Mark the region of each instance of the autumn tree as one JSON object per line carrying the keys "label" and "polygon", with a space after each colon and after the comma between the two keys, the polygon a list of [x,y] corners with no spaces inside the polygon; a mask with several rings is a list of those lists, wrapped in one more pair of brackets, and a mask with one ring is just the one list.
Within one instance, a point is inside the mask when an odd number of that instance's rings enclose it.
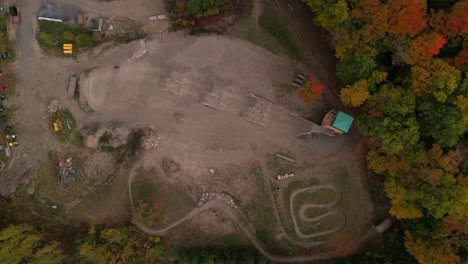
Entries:
{"label": "autumn tree", "polygon": [[420,238],[416,235],[406,230],[405,235],[405,245],[409,253],[417,259],[419,263],[441,263],[452,264],[460,263],[460,257],[453,251],[451,243],[446,239],[442,239]]}
{"label": "autumn tree", "polygon": [[28,224],[22,224],[18,225],[12,225],[0,231],[0,263],[48,263],[46,264],[61,263],[65,259],[60,248],[60,244],[55,241],[46,241],[48,240],[32,226]]}
{"label": "autumn tree", "polygon": [[444,60],[436,58],[431,60],[425,60],[411,67],[411,75],[410,79],[411,87],[416,95],[423,95],[427,94],[433,96],[438,102],[445,102],[450,95],[458,88],[461,80],[461,72],[456,68],[443,61]]}
{"label": "autumn tree", "polygon": [[354,85],[349,85],[342,89],[340,93],[340,98],[344,105],[349,106],[356,107],[360,106],[370,97],[367,80],[360,80],[353,84]]}
{"label": "autumn tree", "polygon": [[79,248],[79,258],[85,263],[158,263],[163,257],[164,248],[160,241],[159,237],[154,237],[148,236],[131,227],[126,227],[102,228],[91,226],[87,235],[82,242]]}
{"label": "autumn tree", "polygon": [[411,64],[415,64],[420,61],[431,58],[439,53],[439,51],[447,41],[442,35],[438,33],[433,32],[423,35],[419,36],[411,41],[409,48],[403,56],[406,63]]}
{"label": "autumn tree", "polygon": [[303,0],[317,15],[315,21],[321,26],[326,29],[331,30],[337,28],[345,23],[349,18],[349,8],[346,0]]}
{"label": "autumn tree", "polygon": [[468,125],[468,97],[466,97],[463,95],[458,95],[454,103],[461,115],[461,120],[463,121],[465,125]]}
{"label": "autumn tree", "polygon": [[446,23],[447,34],[451,36],[455,35],[459,33],[468,34],[468,16],[466,15],[468,12],[468,3],[465,1],[459,1],[453,5],[450,12],[446,17],[447,20]]}
{"label": "autumn tree", "polygon": [[418,196],[417,191],[409,189],[398,183],[398,180],[394,178],[387,178],[385,185],[385,191],[387,195],[391,200],[392,206],[390,213],[395,216],[399,219],[411,219],[423,217],[423,213],[421,209],[418,205],[416,201]]}
{"label": "autumn tree", "polygon": [[420,33],[426,26],[427,22],[424,7],[425,9],[425,0],[414,0],[410,1],[404,0],[389,0],[386,4],[390,10],[389,15],[389,19],[388,23],[389,25],[388,32],[395,35],[400,35],[413,37]]}

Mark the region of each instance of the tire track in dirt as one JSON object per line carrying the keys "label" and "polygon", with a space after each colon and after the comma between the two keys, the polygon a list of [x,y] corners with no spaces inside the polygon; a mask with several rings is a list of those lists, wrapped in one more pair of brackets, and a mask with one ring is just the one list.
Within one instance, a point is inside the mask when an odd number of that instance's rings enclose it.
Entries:
{"label": "tire track in dirt", "polygon": [[[307,239],[322,236],[336,232],[340,230],[344,227],[346,223],[346,219],[345,215],[341,212],[331,209],[341,201],[341,194],[334,185],[320,185],[311,187],[299,189],[293,192],[289,198],[290,202],[290,211],[291,217],[293,221],[295,231],[297,236],[302,239]],[[331,190],[335,193],[335,197],[333,201],[324,204],[320,204],[310,203],[302,205],[299,210],[299,216],[301,221],[308,222],[314,222],[324,218],[330,215],[341,215],[341,222],[333,228],[329,230],[306,235],[299,229],[294,211],[294,200],[297,195],[304,192],[321,190],[322,189],[327,189]],[[313,218],[310,218],[305,215],[305,211],[310,208],[327,208],[331,210],[326,213]]]}
{"label": "tire track in dirt", "polygon": [[[140,223],[132,221],[133,224],[142,232],[149,235],[162,236],[185,221],[187,221],[201,213],[207,210],[214,209],[221,211],[232,220],[235,225],[239,228],[252,243],[259,252],[266,257],[275,262],[288,263],[292,263],[312,261],[330,259],[339,256],[350,254],[359,248],[362,243],[373,237],[373,229],[369,229],[366,235],[360,240],[347,248],[346,252],[326,253],[317,254],[312,256],[281,256],[275,255],[267,250],[266,248],[244,224],[243,226],[241,219],[247,219],[243,213],[218,200],[212,200],[197,208],[193,209],[190,213],[166,227],[161,229],[156,229],[150,228]],[[135,208],[133,198],[131,185],[135,174],[136,169],[140,164],[135,164],[130,173],[128,180],[128,190],[132,213],[135,214]],[[306,190],[313,188],[330,188],[335,190],[335,187],[330,185],[322,185],[305,189]],[[336,203],[336,199],[341,200],[340,196],[336,195],[335,199],[331,204]],[[304,189],[299,189],[292,195],[299,193],[304,190]]]}

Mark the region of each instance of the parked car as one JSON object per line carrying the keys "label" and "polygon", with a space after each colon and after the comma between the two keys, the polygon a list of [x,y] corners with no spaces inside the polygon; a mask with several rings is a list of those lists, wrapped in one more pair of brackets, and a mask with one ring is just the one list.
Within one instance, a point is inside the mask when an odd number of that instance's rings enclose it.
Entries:
{"label": "parked car", "polygon": [[12,21],[13,24],[20,24],[21,22],[20,12],[18,7],[16,6],[10,6],[9,9],[10,14]]}

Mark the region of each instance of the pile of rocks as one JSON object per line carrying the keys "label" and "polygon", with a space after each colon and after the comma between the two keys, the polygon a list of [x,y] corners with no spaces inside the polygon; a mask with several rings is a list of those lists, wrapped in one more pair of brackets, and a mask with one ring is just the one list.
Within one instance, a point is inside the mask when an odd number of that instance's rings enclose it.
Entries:
{"label": "pile of rocks", "polygon": [[145,42],[144,40],[140,40],[140,48],[136,51],[134,52],[132,57],[131,60],[139,59],[143,57],[146,53],[147,52]]}
{"label": "pile of rocks", "polygon": [[200,206],[211,200],[220,200],[237,209],[238,208],[233,199],[233,198],[226,194],[222,193],[203,193],[198,203],[198,206]]}
{"label": "pile of rocks", "polygon": [[142,144],[144,148],[144,149],[148,150],[149,149],[158,147],[160,138],[154,131],[151,131],[145,135],[142,139]]}
{"label": "pile of rocks", "polygon": [[55,113],[64,109],[64,108],[60,102],[56,99],[51,99],[46,106],[46,111],[48,115],[51,115]]}

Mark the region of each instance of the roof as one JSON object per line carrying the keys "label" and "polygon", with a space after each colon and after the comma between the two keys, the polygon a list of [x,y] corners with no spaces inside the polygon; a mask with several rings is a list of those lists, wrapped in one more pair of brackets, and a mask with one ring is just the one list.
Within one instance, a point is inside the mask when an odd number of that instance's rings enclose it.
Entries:
{"label": "roof", "polygon": [[346,133],[348,132],[354,120],[354,118],[349,115],[344,113],[340,111],[337,115],[332,125],[334,127]]}

